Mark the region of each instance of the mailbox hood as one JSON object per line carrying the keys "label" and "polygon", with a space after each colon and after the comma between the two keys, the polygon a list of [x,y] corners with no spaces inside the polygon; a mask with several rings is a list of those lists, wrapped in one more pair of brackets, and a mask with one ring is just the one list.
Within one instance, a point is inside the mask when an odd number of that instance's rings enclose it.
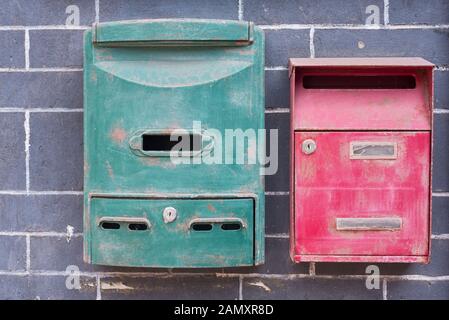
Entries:
{"label": "mailbox hood", "polygon": [[289,75],[291,75],[295,67],[329,68],[329,67],[336,68],[351,68],[355,67],[372,68],[380,68],[391,67],[396,68],[400,67],[419,68],[434,68],[434,64],[420,57],[381,57],[379,58],[312,58],[314,59],[306,58],[293,58],[289,59]]}
{"label": "mailbox hood", "polygon": [[233,45],[247,45],[253,42],[253,24],[250,22],[226,20],[220,20],[190,19],[186,20],[182,19],[156,19],[154,20],[135,20],[94,24],[93,28],[94,34],[92,39],[94,44],[106,46],[136,46],[199,45],[203,46],[212,45],[222,46]]}

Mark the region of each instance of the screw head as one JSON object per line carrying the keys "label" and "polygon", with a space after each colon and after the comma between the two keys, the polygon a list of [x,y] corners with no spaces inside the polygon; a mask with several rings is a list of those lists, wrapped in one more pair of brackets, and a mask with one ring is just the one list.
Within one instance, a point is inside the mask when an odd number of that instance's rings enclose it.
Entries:
{"label": "screw head", "polygon": [[307,139],[303,141],[302,146],[302,151],[303,153],[308,155],[314,153],[317,147],[317,146],[315,141],[311,139]]}
{"label": "screw head", "polygon": [[163,211],[163,219],[165,223],[170,223],[177,219],[177,211],[175,208],[171,207],[166,207]]}

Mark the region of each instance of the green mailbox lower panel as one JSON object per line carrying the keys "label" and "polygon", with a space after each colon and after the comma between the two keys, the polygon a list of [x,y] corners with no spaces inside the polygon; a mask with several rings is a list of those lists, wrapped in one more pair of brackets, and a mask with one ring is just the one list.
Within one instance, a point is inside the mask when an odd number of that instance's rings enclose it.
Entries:
{"label": "green mailbox lower panel", "polygon": [[104,265],[147,267],[176,267],[180,266],[203,267],[250,266],[254,264],[254,225],[255,199],[249,198],[221,199],[168,199],[91,197],[90,202],[90,221],[91,251],[92,263]]}

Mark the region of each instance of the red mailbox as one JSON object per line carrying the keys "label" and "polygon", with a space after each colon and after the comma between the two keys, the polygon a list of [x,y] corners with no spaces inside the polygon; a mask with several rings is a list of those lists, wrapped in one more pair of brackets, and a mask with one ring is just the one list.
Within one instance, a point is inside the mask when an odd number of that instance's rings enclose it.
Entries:
{"label": "red mailbox", "polygon": [[296,262],[308,261],[323,262],[410,262],[428,263],[430,254],[432,130],[433,88],[433,64],[420,58],[319,58],[313,59],[290,59],[289,73],[291,81],[291,232],[291,257]]}

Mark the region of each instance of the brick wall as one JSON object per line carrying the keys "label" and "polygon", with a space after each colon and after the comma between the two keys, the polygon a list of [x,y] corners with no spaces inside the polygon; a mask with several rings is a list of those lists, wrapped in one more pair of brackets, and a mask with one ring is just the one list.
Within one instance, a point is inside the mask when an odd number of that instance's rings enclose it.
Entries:
{"label": "brick wall", "polygon": [[[355,298],[368,299],[449,298],[449,0],[283,0],[279,1],[261,0],[168,0],[162,1],[126,0],[0,0],[0,173],[0,299],[25,298],[29,299],[76,298],[99,299],[134,298],[205,298],[260,299]],[[432,241],[432,262],[428,265],[379,264],[382,277],[380,290],[365,289],[366,264],[292,264],[288,256],[289,184],[288,143],[280,143],[279,173],[267,178],[266,189],[267,215],[266,264],[257,268],[220,270],[172,270],[111,268],[87,265],[82,263],[82,111],[82,33],[95,21],[104,21],[162,17],[212,18],[252,20],[266,31],[266,127],[280,129],[279,139],[287,141],[289,136],[289,86],[286,68],[288,57],[399,56],[421,56],[437,64],[436,83],[433,232]],[[78,266],[81,273],[81,289],[66,290],[66,268],[70,265]],[[379,26],[365,26],[369,4],[379,7]],[[73,14],[78,8],[80,13],[79,26],[66,26],[66,22],[74,23]]]}

